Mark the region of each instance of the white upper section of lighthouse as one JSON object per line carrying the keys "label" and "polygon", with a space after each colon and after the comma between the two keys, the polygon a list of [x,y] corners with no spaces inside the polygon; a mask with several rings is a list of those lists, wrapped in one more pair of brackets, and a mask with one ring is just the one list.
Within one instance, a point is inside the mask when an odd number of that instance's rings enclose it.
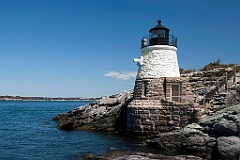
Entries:
{"label": "white upper section of lighthouse", "polygon": [[177,57],[177,52],[176,54],[177,49],[176,47],[167,45],[154,45],[152,46],[148,46],[141,49],[142,53],[142,56],[138,59],[134,59],[135,62],[138,62],[139,69],[138,72],[137,79],[146,78],[152,78],[171,77],[180,77],[178,62]]}

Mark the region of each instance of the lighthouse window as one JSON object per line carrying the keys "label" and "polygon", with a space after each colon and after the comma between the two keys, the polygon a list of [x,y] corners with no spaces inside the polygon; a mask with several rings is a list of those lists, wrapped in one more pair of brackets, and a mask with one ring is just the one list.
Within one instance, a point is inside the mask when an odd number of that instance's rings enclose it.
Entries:
{"label": "lighthouse window", "polygon": [[165,38],[165,30],[153,30],[151,33],[151,38]]}
{"label": "lighthouse window", "polygon": [[146,98],[147,92],[147,86],[148,84],[145,80],[143,88],[143,94]]}
{"label": "lighthouse window", "polygon": [[182,97],[181,92],[181,83],[176,83],[175,85],[175,83],[171,85],[171,89],[170,94],[171,92],[171,100],[177,102],[181,102],[181,95]]}

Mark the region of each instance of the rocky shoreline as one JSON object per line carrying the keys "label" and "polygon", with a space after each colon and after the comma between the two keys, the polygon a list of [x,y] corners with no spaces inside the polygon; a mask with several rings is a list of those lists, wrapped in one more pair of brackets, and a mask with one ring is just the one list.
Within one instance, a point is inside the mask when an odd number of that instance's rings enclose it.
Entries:
{"label": "rocky shoreline", "polygon": [[[240,86],[236,85],[229,89],[229,93],[222,93],[215,97],[214,103],[206,114],[207,118],[202,119],[198,122],[190,124],[179,130],[175,130],[170,132],[162,133],[151,138],[143,139],[147,145],[147,146],[156,148],[163,151],[174,153],[182,155],[196,156],[195,159],[211,159],[232,160],[238,160],[240,153],[240,140],[239,136],[240,132]],[[126,107],[132,99],[132,91],[125,91],[125,92],[107,97],[102,97],[102,98],[84,106],[81,106],[66,113],[62,113],[54,117],[53,119],[58,121],[59,123],[57,127],[64,130],[83,129],[94,131],[98,131],[102,130],[113,131],[119,133],[128,133],[125,129],[126,121]],[[152,159],[146,152],[144,155],[131,154],[122,155],[114,158],[116,159],[137,159],[136,156],[145,157],[141,159]],[[156,159],[168,159],[160,157],[164,155],[155,155]],[[178,159],[193,159],[195,158],[182,157]],[[177,159],[177,157],[167,157],[170,159]],[[110,158],[114,159],[111,154]],[[109,159],[109,157],[105,157],[105,159]]]}
{"label": "rocky shoreline", "polygon": [[102,156],[88,155],[84,156],[83,159],[88,160],[204,160],[200,157],[189,155],[183,155],[171,156],[167,156],[160,154],[147,153],[141,152],[127,151],[129,152],[124,152],[110,153],[110,154],[106,156]]}
{"label": "rocky shoreline", "polygon": [[121,131],[121,129],[123,129],[126,122],[124,122],[125,115],[124,115],[127,104],[131,101],[132,97],[132,90],[128,91],[126,91],[122,93],[113,95],[106,97],[102,97],[99,99],[84,106],[80,106],[66,113],[62,113],[54,117],[53,120],[55,120],[59,122],[57,128],[64,130],[83,129],[94,131],[106,130],[109,131]]}

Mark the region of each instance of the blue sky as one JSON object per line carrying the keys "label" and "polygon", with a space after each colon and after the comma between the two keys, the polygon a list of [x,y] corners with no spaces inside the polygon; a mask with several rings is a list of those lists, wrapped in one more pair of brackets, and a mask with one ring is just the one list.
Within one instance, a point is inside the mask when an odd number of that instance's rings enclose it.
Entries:
{"label": "blue sky", "polygon": [[141,56],[140,46],[142,37],[148,35],[149,29],[156,25],[159,18],[162,20],[162,24],[170,29],[170,33],[178,37],[178,59],[180,67],[186,69],[198,69],[209,63],[220,59],[222,63],[240,63],[240,0],[133,0],[0,0],[0,95],[40,96],[55,97],[98,97],[104,95],[108,95],[134,88],[135,74],[138,68],[132,59]]}

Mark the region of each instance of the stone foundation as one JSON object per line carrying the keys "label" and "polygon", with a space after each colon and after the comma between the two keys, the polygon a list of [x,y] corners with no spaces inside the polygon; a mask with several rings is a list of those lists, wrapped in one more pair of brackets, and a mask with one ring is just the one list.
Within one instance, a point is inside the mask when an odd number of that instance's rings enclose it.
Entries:
{"label": "stone foundation", "polygon": [[162,78],[136,78],[135,85],[133,95],[133,101],[128,105],[127,110],[127,130],[130,134],[140,136],[146,136],[146,137],[158,134],[161,132],[166,132],[184,127],[188,124],[194,122],[197,118],[197,109],[194,108],[194,97],[191,91],[191,88],[187,77],[164,77]]}
{"label": "stone foundation", "polygon": [[195,121],[195,112],[194,105],[189,103],[190,104],[176,104],[176,103],[158,100],[134,100],[128,105],[127,110],[127,132],[130,134],[138,136],[145,136],[147,137],[158,134],[161,132],[167,132],[172,130],[179,129]]}

